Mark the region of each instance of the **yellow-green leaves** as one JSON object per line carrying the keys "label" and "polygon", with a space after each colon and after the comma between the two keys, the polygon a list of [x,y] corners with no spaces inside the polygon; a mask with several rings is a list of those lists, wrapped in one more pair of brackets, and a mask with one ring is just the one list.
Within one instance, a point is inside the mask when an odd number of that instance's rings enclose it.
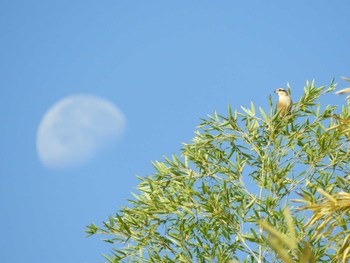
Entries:
{"label": "yellow-green leaves", "polygon": [[[292,113],[281,120],[276,112],[274,100],[269,96],[269,108],[264,108],[251,102],[249,106],[234,110],[228,105],[228,113],[223,115],[216,112],[203,119],[195,132],[193,140],[184,144],[179,155],[153,162],[154,170],[151,175],[137,177],[140,181],[132,198],[100,227],[91,224],[86,232],[90,235],[102,234],[112,246],[112,255],[105,258],[110,262],[279,262],[347,262],[350,253],[349,218],[349,198],[350,186],[344,178],[348,177],[350,149],[348,139],[349,104],[340,111],[334,106],[321,104],[319,99],[324,93],[332,91],[336,85],[316,87],[314,82],[307,82],[301,99],[293,98],[294,103]],[[303,203],[289,201],[298,194],[303,198]],[[292,207],[290,211],[281,208],[287,206]],[[295,209],[304,205],[304,210]]]}
{"label": "yellow-green leaves", "polygon": [[260,224],[264,230],[268,233],[268,242],[271,247],[277,254],[282,261],[286,263],[296,263],[294,262],[303,263],[316,263],[314,256],[309,244],[305,242],[300,242],[297,237],[296,232],[296,227],[293,221],[292,215],[287,208],[282,212],[285,218],[285,222],[287,233],[284,233],[277,230],[276,227],[264,221],[260,222]]}
{"label": "yellow-green leaves", "polygon": [[[348,227],[350,211],[350,193],[344,192],[342,191],[337,193],[331,194],[318,187],[317,191],[322,195],[316,202],[312,202],[303,201],[307,203],[302,209],[312,211],[313,213],[306,224],[307,227],[314,228],[316,232],[309,238],[312,240],[323,238],[328,240],[328,245],[335,251],[334,260],[338,262],[347,262],[350,258],[350,231]],[[340,180],[348,186],[349,186],[349,182],[346,180]]]}

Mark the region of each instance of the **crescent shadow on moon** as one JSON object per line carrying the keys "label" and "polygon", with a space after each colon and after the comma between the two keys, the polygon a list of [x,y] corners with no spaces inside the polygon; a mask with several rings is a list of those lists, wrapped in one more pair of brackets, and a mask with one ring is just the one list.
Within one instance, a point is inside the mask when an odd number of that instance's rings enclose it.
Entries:
{"label": "crescent shadow on moon", "polygon": [[50,168],[66,168],[79,166],[89,161],[100,151],[120,139],[124,132],[126,124],[126,120],[123,114],[114,104],[107,100],[93,95],[79,94],[81,95],[72,95],[64,98],[55,103],[45,114],[38,128],[37,135],[36,145],[39,158],[44,165]]}

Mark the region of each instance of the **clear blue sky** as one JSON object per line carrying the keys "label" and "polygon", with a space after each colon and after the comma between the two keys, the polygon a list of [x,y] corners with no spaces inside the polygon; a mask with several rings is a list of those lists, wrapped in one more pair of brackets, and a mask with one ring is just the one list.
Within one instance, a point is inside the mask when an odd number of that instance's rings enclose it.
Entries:
{"label": "clear blue sky", "polygon": [[[295,102],[301,96],[305,81],[315,79],[318,85],[328,84],[334,77],[340,84],[338,88],[344,88],[346,83],[340,81],[339,76],[350,76],[350,41],[349,26],[350,4],[349,0],[329,1],[324,0],[300,1],[187,1],[126,1],[116,0],[94,1],[30,1],[4,0],[0,3],[0,88],[0,116],[2,124],[0,131],[0,206],[1,212],[0,261],[8,263],[17,262],[103,262],[102,253],[108,254],[109,246],[96,238],[85,238],[85,226],[91,223],[101,224],[130,198],[138,183],[134,175],[149,176],[154,170],[150,162],[179,152],[182,142],[189,142],[200,119],[216,110],[225,115],[228,103],[234,109],[249,105],[251,101],[264,108],[268,107],[268,96],[273,94],[274,89],[290,82]],[[127,120],[126,132],[118,145],[85,165],[71,169],[51,170],[42,165],[37,155],[35,143],[37,129],[41,119],[50,106],[62,98],[77,93],[88,93],[108,99],[122,110]],[[326,102],[339,105],[344,103],[344,97],[328,95]]]}

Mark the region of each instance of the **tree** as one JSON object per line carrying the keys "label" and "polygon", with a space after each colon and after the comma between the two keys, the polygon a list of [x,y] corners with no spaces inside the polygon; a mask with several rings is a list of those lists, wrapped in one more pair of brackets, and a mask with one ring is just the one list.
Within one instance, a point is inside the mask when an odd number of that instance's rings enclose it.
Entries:
{"label": "tree", "polygon": [[113,244],[111,256],[105,256],[109,262],[335,262],[346,261],[350,256],[349,212],[350,208],[349,158],[350,148],[347,139],[348,131],[339,120],[350,119],[350,104],[343,107],[340,114],[335,114],[337,107],[328,105],[322,109],[318,99],[335,88],[333,81],[329,86],[315,87],[314,83],[307,82],[303,96],[293,106],[291,113],[280,119],[270,100],[270,108],[267,113],[259,107],[259,115],[252,102],[250,108],[242,108],[243,112],[233,111],[229,107],[227,117],[216,113],[204,120],[199,126],[192,143],[184,144],[181,156],[173,156],[154,163],[155,171],[154,175],[139,178],[138,192],[128,205],[122,208],[99,227],[93,224],[87,228],[88,235],[101,234],[108,236],[105,241]]}

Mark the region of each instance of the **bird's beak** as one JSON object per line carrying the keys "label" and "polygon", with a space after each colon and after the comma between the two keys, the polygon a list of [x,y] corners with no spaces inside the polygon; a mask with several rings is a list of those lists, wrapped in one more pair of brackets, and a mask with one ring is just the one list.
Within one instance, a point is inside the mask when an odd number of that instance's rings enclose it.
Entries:
{"label": "bird's beak", "polygon": [[273,93],[277,93],[277,89],[273,91],[275,92]]}

